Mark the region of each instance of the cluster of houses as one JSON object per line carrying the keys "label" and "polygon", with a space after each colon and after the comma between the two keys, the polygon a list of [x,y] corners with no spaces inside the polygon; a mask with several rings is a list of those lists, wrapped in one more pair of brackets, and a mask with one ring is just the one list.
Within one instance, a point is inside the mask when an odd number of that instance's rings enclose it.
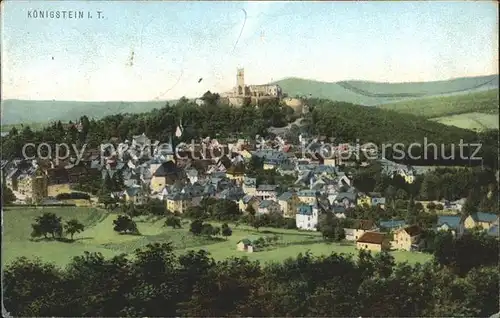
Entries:
{"label": "cluster of houses", "polygon": [[[52,161],[26,160],[1,161],[3,182],[17,194],[35,201],[54,197],[58,194],[71,192],[73,185],[83,178],[111,179],[119,172],[125,187],[122,191],[111,193],[113,197],[139,205],[154,197],[164,201],[168,210],[182,214],[190,207],[199,205],[204,197],[232,200],[237,203],[242,211],[249,211],[250,205],[256,214],[278,213],[287,218],[294,218],[298,229],[316,231],[321,213],[332,213],[338,218],[346,218],[347,209],[359,205],[385,207],[385,198],[378,193],[362,193],[353,187],[351,177],[340,169],[339,156],[324,156],[313,150],[323,148],[321,138],[309,139],[299,137],[302,144],[309,143],[308,152],[301,151],[301,146],[289,144],[279,137],[267,141],[259,137],[253,143],[241,139],[222,145],[216,139],[206,138],[195,144],[178,144],[174,153],[172,146],[150,152],[141,151],[153,143],[145,134],[134,136],[131,141],[118,142],[115,138],[116,148],[124,151],[103,154],[100,149],[88,150],[77,165],[72,157],[56,166]],[[421,229],[400,220],[383,221],[378,224],[364,220],[357,220],[352,228],[345,229],[347,240],[355,242],[359,248],[382,250],[388,246],[404,250],[411,250],[417,246]],[[461,235],[463,229],[479,224],[492,233],[498,230],[498,217],[485,213],[479,213],[463,221],[457,216],[439,216],[438,229],[450,229]],[[273,169],[282,176],[293,176],[295,183],[287,188],[277,184],[258,184],[256,179],[245,174],[245,165],[253,157],[262,158],[264,170]],[[415,169],[395,164],[385,160],[380,161],[389,175],[399,174],[409,183],[413,183],[413,176],[418,173]],[[386,242],[387,232],[393,232],[393,242]],[[346,149],[329,147],[329,151],[340,152]]]}

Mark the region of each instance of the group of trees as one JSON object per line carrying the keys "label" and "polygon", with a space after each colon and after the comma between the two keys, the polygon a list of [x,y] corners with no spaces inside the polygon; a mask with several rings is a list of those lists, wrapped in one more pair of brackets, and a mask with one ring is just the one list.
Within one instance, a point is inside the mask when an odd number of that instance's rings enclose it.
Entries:
{"label": "group of trees", "polygon": [[[358,169],[353,176],[354,186],[364,192],[378,192],[386,198],[386,211],[377,211],[381,214],[391,218],[391,214],[397,214],[402,210],[407,210],[411,200],[447,200],[451,201],[466,198],[466,204],[463,210],[464,214],[469,214],[479,211],[485,211],[493,213],[500,213],[498,202],[498,185],[493,171],[489,169],[473,168],[438,168],[423,175],[418,175],[413,183],[406,183],[402,177],[398,175],[391,177],[384,174],[380,165],[375,164],[371,167]],[[432,205],[427,207],[431,210],[443,210],[442,204]],[[416,210],[424,210],[417,204],[411,212],[415,214]]]}
{"label": "group of trees", "polygon": [[227,223],[223,223],[221,227],[214,226],[211,224],[199,219],[191,221],[190,227],[190,231],[193,235],[200,236],[204,236],[209,237],[222,235],[226,238],[232,235],[232,230]]}
{"label": "group of trees", "polygon": [[211,197],[205,197],[200,202],[199,206],[193,206],[188,208],[184,214],[185,217],[204,220],[209,219],[219,221],[233,221],[237,220],[241,217],[242,213],[237,203],[231,200],[223,199],[218,199]]}
{"label": "group of trees", "polygon": [[139,230],[138,230],[136,222],[129,216],[127,215],[119,215],[116,220],[113,221],[113,226],[114,224],[113,230],[121,234],[131,234],[136,235],[140,234]]}
{"label": "group of trees", "polygon": [[466,273],[472,269],[482,266],[494,266],[498,265],[499,259],[499,241],[497,237],[488,236],[482,230],[478,229],[473,231],[467,232],[460,236],[454,236],[450,231],[443,231],[437,232],[429,230],[424,232],[423,237],[425,243],[424,250],[433,254],[436,262],[447,267],[460,274]]}
{"label": "group of trees", "polygon": [[345,239],[345,233],[344,226],[348,227],[344,220],[336,218],[332,213],[327,213],[322,215],[321,215],[319,224],[318,225],[318,230],[321,232],[324,239],[330,241],[334,241],[338,242]]}
{"label": "group of trees", "polygon": [[315,257],[307,253],[281,262],[265,265],[242,258],[233,258],[216,262],[204,251],[190,251],[182,255],[174,253],[171,243],[149,245],[136,251],[134,257],[116,256],[108,259],[97,253],[89,253],[76,257],[63,269],[38,260],[18,259],[3,270],[4,307],[12,316],[109,316],[134,317],[173,316],[212,317],[235,316],[252,317],[275,316],[336,317],[381,316],[404,317],[477,316],[487,317],[498,311],[499,279],[497,265],[475,267],[464,273],[451,272],[447,266],[431,262],[414,265],[396,262],[390,254],[382,253],[374,255],[362,250],[356,258],[337,254]]}
{"label": "group of trees", "polygon": [[65,223],[63,223],[62,218],[53,213],[45,212],[40,216],[36,217],[35,221],[32,225],[32,229],[31,238],[39,238],[43,236],[46,240],[47,238],[58,239],[62,239],[65,234],[70,235],[71,240],[74,241],[74,234],[82,232],[84,229],[84,225],[76,219],[69,220]]}

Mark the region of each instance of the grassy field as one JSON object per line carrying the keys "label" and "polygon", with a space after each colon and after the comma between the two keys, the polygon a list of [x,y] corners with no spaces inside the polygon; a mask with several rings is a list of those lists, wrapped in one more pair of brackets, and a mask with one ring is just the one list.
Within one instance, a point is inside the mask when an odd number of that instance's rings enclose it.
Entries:
{"label": "grassy field", "polygon": [[[281,261],[289,257],[294,257],[300,252],[304,253],[308,250],[315,255],[323,255],[335,252],[353,254],[357,253],[353,245],[348,243],[334,244],[324,243],[319,233],[280,229],[262,228],[258,230],[242,225],[233,228],[233,235],[226,240],[222,238],[210,239],[195,237],[188,232],[189,224],[185,220],[182,229],[163,228],[164,219],[142,217],[136,220],[141,236],[121,235],[112,231],[112,221],[117,217],[104,211],[92,208],[66,207],[40,209],[30,208],[10,208],[4,211],[3,264],[8,264],[18,256],[35,257],[63,266],[69,262],[72,257],[82,255],[84,251],[99,252],[108,257],[122,253],[131,253],[136,249],[144,246],[149,243],[170,241],[177,252],[181,253],[193,249],[203,249],[211,253],[212,257],[219,260],[234,256],[246,256],[253,260],[258,260],[262,262]],[[62,217],[63,221],[73,218],[79,219],[86,227],[85,231],[75,236],[76,241],[72,243],[39,241],[35,242],[29,241],[33,219],[45,211],[51,211]],[[278,242],[266,250],[253,253],[247,253],[236,251],[236,244],[243,238],[250,236],[270,236],[277,234],[280,238]],[[429,260],[431,256],[421,253],[399,252],[392,252],[397,261],[422,262]]]}
{"label": "grassy field", "polygon": [[498,114],[498,102],[499,104],[498,89],[471,93],[469,94],[455,95],[443,97],[433,97],[382,105],[377,106],[381,108],[420,116],[427,118],[434,118],[455,115],[477,112],[491,115]]}
{"label": "grassy field", "polygon": [[433,118],[431,120],[442,123],[448,125],[455,126],[461,128],[481,131],[487,129],[499,129],[499,121],[498,114],[489,114],[474,112],[468,113],[448,116]]}

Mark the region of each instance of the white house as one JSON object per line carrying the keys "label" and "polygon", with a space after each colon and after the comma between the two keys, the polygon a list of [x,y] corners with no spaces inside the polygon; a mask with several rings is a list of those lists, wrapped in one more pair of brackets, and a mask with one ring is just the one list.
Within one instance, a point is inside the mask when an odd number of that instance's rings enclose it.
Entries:
{"label": "white house", "polygon": [[296,225],[298,229],[316,231],[317,229],[319,215],[318,217],[318,208],[314,205],[303,204],[298,207],[296,217]]}

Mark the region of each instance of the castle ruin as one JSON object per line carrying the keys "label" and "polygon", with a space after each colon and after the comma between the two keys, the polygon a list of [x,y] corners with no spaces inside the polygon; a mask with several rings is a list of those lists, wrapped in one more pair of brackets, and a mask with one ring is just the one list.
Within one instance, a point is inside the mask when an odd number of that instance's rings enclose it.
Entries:
{"label": "castle ruin", "polygon": [[244,72],[244,68],[239,68],[241,69],[237,69],[236,84],[232,91],[228,92],[223,95],[227,100],[229,104],[233,106],[240,107],[247,101],[253,104],[258,105],[259,101],[272,99],[281,100],[283,95],[282,90],[280,86],[275,84],[267,85],[245,85]]}

